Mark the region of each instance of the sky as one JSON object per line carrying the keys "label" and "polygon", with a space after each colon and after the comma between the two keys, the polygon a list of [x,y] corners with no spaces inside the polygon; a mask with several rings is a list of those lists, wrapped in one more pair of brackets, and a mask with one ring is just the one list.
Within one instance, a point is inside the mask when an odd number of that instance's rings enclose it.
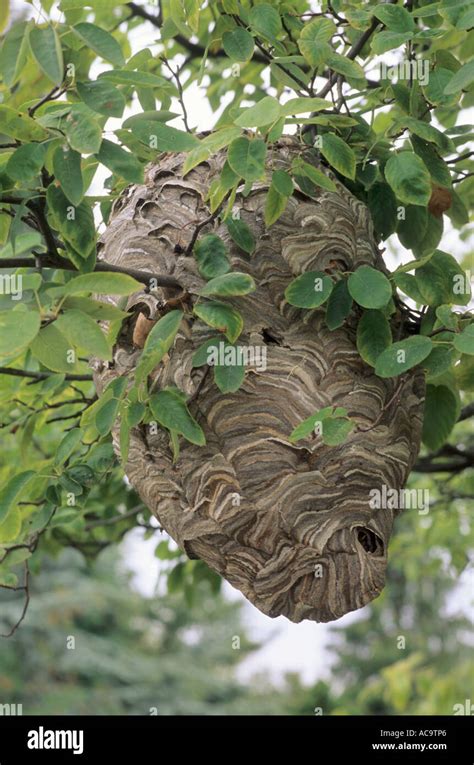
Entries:
{"label": "sky", "polygon": [[[243,617],[250,639],[263,644],[262,648],[243,661],[238,671],[241,680],[245,682],[251,675],[266,671],[276,683],[282,679],[285,672],[298,672],[304,681],[308,683],[328,677],[331,659],[328,649],[330,641],[335,640],[330,633],[331,626],[306,621],[299,624],[293,624],[284,617],[272,619],[262,614],[245,599],[241,593],[225,582],[224,593],[229,599],[243,602]],[[128,535],[124,543],[124,555],[127,566],[134,572],[134,584],[141,593],[150,596],[154,595],[159,571],[159,562],[154,555],[154,550],[161,537],[154,536],[145,542],[142,532],[137,529]],[[211,129],[219,113],[213,113],[207,101],[204,89],[194,84],[183,94],[191,127],[201,131]],[[473,244],[459,240],[459,233],[451,227],[449,220],[445,216],[445,231],[439,248],[458,256],[471,249]],[[130,39],[133,53],[148,46],[154,52],[158,31],[150,23],[143,23]],[[393,236],[388,243],[384,258],[390,270],[402,263],[412,259],[412,254],[401,246]],[[466,575],[462,577],[457,597],[449,605],[454,609],[466,601],[468,592],[473,590],[472,576]],[[103,166],[96,175],[89,193],[95,195],[104,194],[103,183],[109,172]],[[345,616],[332,624],[340,629],[365,616],[366,608]],[[36,17],[31,4],[21,0],[12,0],[13,13],[23,12]],[[105,127],[110,131],[121,126],[122,119],[110,119]],[[142,109],[136,101],[125,113],[123,119]],[[95,64],[93,71],[95,76],[110,65]],[[383,58],[388,67],[397,61],[394,54]],[[184,126],[180,117],[168,123],[179,128]],[[178,101],[171,106],[171,111],[180,112],[180,106]],[[463,122],[474,121],[472,115],[464,115]],[[223,99],[221,110],[227,105]],[[108,138],[113,141],[114,135],[110,134]],[[182,59],[178,58],[176,63],[181,63]],[[315,11],[317,4],[313,3]]]}

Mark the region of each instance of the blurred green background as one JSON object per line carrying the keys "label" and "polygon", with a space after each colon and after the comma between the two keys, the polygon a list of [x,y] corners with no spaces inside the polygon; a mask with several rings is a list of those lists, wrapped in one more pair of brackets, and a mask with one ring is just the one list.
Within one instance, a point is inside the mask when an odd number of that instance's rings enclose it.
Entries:
{"label": "blurred green background", "polygon": [[[264,670],[244,682],[239,677],[239,665],[261,647],[250,635],[243,616],[243,601],[231,601],[217,589],[219,583],[192,562],[186,562],[162,540],[156,548],[162,567],[179,572],[167,578],[168,593],[160,582],[156,596],[146,597],[134,588],[122,544],[86,558],[79,550],[59,548],[55,558],[50,551],[43,556],[41,572],[31,577],[31,601],[24,621],[14,635],[0,643],[0,703],[22,703],[24,714],[206,714],[327,714],[458,714],[472,696],[474,669],[472,659],[472,628],[468,613],[469,582],[464,572],[472,542],[467,510],[474,494],[474,478],[471,470],[446,477],[413,474],[409,487],[430,488],[430,511],[425,515],[409,509],[398,518],[391,547],[388,582],[383,594],[346,627],[311,625],[315,632],[326,629],[329,676],[308,686],[295,672],[277,679]],[[0,628],[3,633],[16,621],[23,605],[20,595],[0,589]],[[459,439],[471,440],[466,423],[458,425]],[[147,528],[146,535],[161,539],[160,531]]]}

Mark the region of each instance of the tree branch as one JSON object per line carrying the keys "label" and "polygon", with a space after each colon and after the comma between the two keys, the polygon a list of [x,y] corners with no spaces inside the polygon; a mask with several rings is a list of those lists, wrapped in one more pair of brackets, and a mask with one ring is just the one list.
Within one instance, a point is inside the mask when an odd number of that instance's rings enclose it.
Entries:
{"label": "tree branch", "polygon": [[[436,452],[420,458],[415,465],[413,469],[414,472],[434,473],[435,472],[460,472],[467,468],[474,467],[474,453],[469,451],[463,451],[450,444],[446,444]],[[452,459],[442,462],[434,461],[444,457],[451,457]]]}
{"label": "tree branch", "polygon": [[[347,53],[346,58],[353,60],[357,57],[365,45],[381,22],[377,18],[373,17],[372,21],[369,27],[351,47]],[[337,80],[338,75],[333,73],[330,77],[328,82],[324,87],[316,96],[324,98],[329,92]],[[396,4],[397,0],[388,0],[388,4]]]}
{"label": "tree branch", "polygon": [[25,572],[24,583],[22,586],[12,587],[5,585],[0,585],[2,588],[25,591],[25,599],[22,611],[18,620],[12,627],[8,633],[0,633],[0,637],[7,638],[11,637],[19,627],[26,615],[30,600],[29,579],[30,575],[28,563],[26,560],[25,565]]}
{"label": "tree branch", "polygon": [[[46,379],[55,373],[41,372],[36,372],[7,367],[0,367],[0,374],[27,378],[31,378],[38,381]],[[66,380],[85,381],[92,381],[92,376],[84,374],[71,374],[73,373],[64,375]]]}
{"label": "tree branch", "polygon": [[[174,277],[166,275],[140,271],[136,269],[124,268],[107,263],[98,261],[96,264],[93,272],[101,272],[120,273],[131,276],[148,287],[151,280],[155,281],[157,286],[177,288],[182,288],[182,286]],[[42,266],[65,270],[73,271],[79,273],[75,266],[70,261],[48,252],[44,254],[37,253],[37,256],[41,258]],[[36,258],[26,257],[20,258],[0,258],[0,268],[37,267]]]}
{"label": "tree branch", "polygon": [[472,402],[464,407],[461,411],[458,421],[459,422],[463,421],[473,416],[474,416],[474,402]]}
{"label": "tree branch", "polygon": [[[127,6],[132,12],[130,18],[139,17],[150,22],[156,28],[161,29],[163,22],[161,12],[156,15],[154,15],[146,11],[145,8],[131,1]],[[183,47],[191,54],[193,58],[202,58],[205,53],[205,48],[198,44],[194,43],[187,39],[184,35],[178,34],[172,38]],[[221,49],[214,51],[207,51],[208,58],[227,58],[225,51]],[[255,52],[251,60],[261,63],[268,63],[268,59],[257,52]]]}

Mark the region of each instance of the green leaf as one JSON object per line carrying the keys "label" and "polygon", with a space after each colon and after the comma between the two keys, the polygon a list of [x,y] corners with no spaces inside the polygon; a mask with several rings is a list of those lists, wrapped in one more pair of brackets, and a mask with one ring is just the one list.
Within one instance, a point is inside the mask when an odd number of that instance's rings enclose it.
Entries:
{"label": "green leaf", "polygon": [[252,7],[249,13],[249,22],[252,28],[264,36],[274,38],[282,31],[282,24],[280,15],[276,9],[269,3],[263,3],[256,6]]}
{"label": "green leaf", "polygon": [[41,320],[38,311],[34,310],[14,310],[10,309],[5,311],[0,311],[0,357],[12,356],[13,357],[19,356],[30,344],[39,332]]}
{"label": "green leaf", "polygon": [[254,40],[251,34],[242,28],[238,28],[231,31],[224,32],[222,39],[223,47],[225,52],[230,59],[235,62],[245,62],[251,59],[254,51]]}
{"label": "green leaf", "polygon": [[459,363],[454,369],[456,383],[461,391],[474,391],[474,358],[469,355],[462,355]]}
{"label": "green leaf", "polygon": [[411,133],[426,141],[433,143],[441,150],[445,152],[454,152],[456,148],[454,143],[451,138],[444,133],[433,126],[426,123],[420,120],[409,117],[404,117],[400,122],[409,129]]}
{"label": "green leaf", "polygon": [[292,195],[294,187],[292,179],[290,175],[286,172],[282,170],[275,170],[272,174],[272,184],[277,191],[282,195],[288,197]]}
{"label": "green leaf", "polygon": [[70,355],[73,350],[71,345],[56,327],[53,323],[42,328],[29,346],[32,353],[46,368],[56,372],[73,372],[76,366],[75,357],[72,361]]}
{"label": "green leaf", "polygon": [[418,289],[423,298],[423,302],[431,306],[446,304],[467,305],[471,296],[470,285],[465,273],[454,257],[440,250],[436,250],[428,262],[415,272]]}
{"label": "green leaf", "polygon": [[94,319],[87,314],[75,309],[68,310],[59,316],[55,323],[58,330],[65,336],[72,346],[83,350],[88,354],[92,355],[104,360],[111,360],[112,356],[112,350],[108,342],[104,333]]}
{"label": "green leaf", "polygon": [[102,128],[94,118],[94,113],[84,104],[76,104],[71,110],[68,116],[64,122],[64,127],[69,145],[73,149],[77,151],[81,154],[91,154],[99,151],[102,140]]}
{"label": "green leaf", "polygon": [[456,395],[449,387],[442,385],[437,386],[433,385],[427,385],[426,392],[424,416],[423,423],[422,440],[426,447],[433,451],[437,451],[447,440],[456,422],[458,406]]}
{"label": "green leaf", "polygon": [[86,313],[93,318],[100,321],[116,321],[125,319],[129,314],[110,304],[89,298],[83,297],[74,297],[70,296],[63,300],[62,305],[63,309],[75,309]]}
{"label": "green leaf", "polygon": [[78,206],[81,202],[84,194],[84,187],[81,166],[81,155],[72,149],[64,146],[59,146],[54,153],[53,158],[53,168],[56,179],[59,183],[62,191],[67,198],[74,206]]}
{"label": "green leaf", "polygon": [[433,253],[430,254],[418,259],[412,260],[405,264],[398,266],[393,273],[392,276],[403,273],[407,273],[415,269],[420,268],[431,259]]}
{"label": "green leaf", "polygon": [[22,516],[20,508],[16,507],[11,509],[6,518],[0,525],[0,544],[14,541],[20,533],[22,524]]}
{"label": "green leaf", "polygon": [[463,65],[454,75],[444,89],[444,94],[448,95],[459,92],[469,87],[474,80],[474,60],[471,60]]}
{"label": "green leaf", "polygon": [[143,351],[155,350],[159,350],[162,356],[169,351],[173,343],[182,321],[183,316],[183,312],[179,310],[172,310],[159,319],[147,337]]}
{"label": "green leaf", "polygon": [[320,306],[327,300],[331,293],[334,285],[330,277],[322,272],[311,271],[302,274],[292,281],[285,291],[285,299],[292,305],[297,307],[310,309]]}
{"label": "green leaf", "polygon": [[325,444],[329,446],[336,446],[344,442],[349,434],[353,429],[355,425],[353,421],[344,418],[328,417],[323,420],[322,425],[322,439]]}
{"label": "green leaf", "polygon": [[135,157],[135,156],[118,145],[105,139],[102,142],[100,150],[97,155],[97,159],[114,173],[121,177],[128,183],[142,184],[144,180],[144,171],[143,166]]}
{"label": "green leaf", "polygon": [[432,104],[438,106],[455,106],[458,97],[454,94],[448,95],[444,93],[445,89],[452,79],[454,73],[450,69],[436,66],[436,69],[430,71],[428,83],[423,88],[423,92],[426,99]]}
{"label": "green leaf", "polygon": [[256,243],[253,233],[247,224],[242,219],[229,217],[225,221],[229,234],[234,242],[242,250],[250,255],[254,251]]}
{"label": "green leaf", "polygon": [[347,286],[347,279],[344,278],[336,283],[329,297],[326,312],[326,323],[329,329],[333,330],[343,325],[344,322],[351,310],[353,301]]}
{"label": "green leaf", "polygon": [[79,275],[70,280],[64,287],[64,295],[71,295],[83,292],[92,292],[107,295],[128,295],[143,289],[143,285],[127,274],[111,273],[104,272]]}
{"label": "green leaf", "polygon": [[457,330],[458,322],[458,318],[452,311],[450,305],[439,305],[435,311],[436,317],[441,324],[443,326],[449,329]]}
{"label": "green leaf", "polygon": [[243,328],[243,320],[239,312],[233,308],[219,301],[214,301],[195,305],[194,310],[195,315],[197,316],[208,325],[225,333],[228,339],[231,343],[235,342],[241,333]]}
{"label": "green leaf", "polygon": [[183,317],[183,312],[178,310],[173,310],[161,318],[159,320],[152,329],[146,340],[143,351],[136,366],[135,377],[137,384],[141,384],[151,372],[161,361],[164,356],[172,346]]}
{"label": "green leaf", "polygon": [[398,221],[397,230],[397,234],[400,241],[405,248],[414,250],[420,247],[426,234],[428,223],[428,210],[418,205],[407,205],[405,208],[405,218]]}
{"label": "green leaf", "polygon": [[411,32],[415,30],[415,23],[410,13],[404,8],[398,5],[382,4],[372,9],[372,14],[390,30],[396,32]]}
{"label": "green leaf", "polygon": [[384,53],[389,50],[399,47],[413,37],[412,32],[405,32],[401,33],[388,31],[377,32],[372,39],[371,45],[371,49],[374,54],[379,55]]}
{"label": "green leaf", "polygon": [[267,193],[264,214],[265,225],[268,227],[278,220],[286,208],[288,201],[288,197],[281,194],[277,190],[272,184]]}
{"label": "green leaf", "polygon": [[0,124],[2,133],[15,139],[21,141],[27,141],[44,140],[48,135],[45,129],[40,125],[38,121],[14,109],[3,104],[0,104]]}
{"label": "green leaf", "polygon": [[255,127],[260,127],[268,125],[276,121],[280,115],[280,105],[278,100],[271,96],[265,96],[253,106],[246,108],[234,121],[237,126],[246,128]]}
{"label": "green leaf", "polygon": [[382,308],[387,305],[392,295],[392,287],[387,277],[379,271],[368,265],[359,266],[349,277],[348,282],[348,288],[351,295],[356,302],[361,306],[365,308],[374,309]]}
{"label": "green leaf", "polygon": [[324,174],[323,172],[312,165],[299,159],[295,159],[292,164],[292,170],[298,174],[302,174],[308,178],[316,185],[329,191],[336,192],[337,188],[333,181]]}
{"label": "green leaf", "polygon": [[61,44],[55,30],[52,26],[42,27],[34,26],[29,33],[29,42],[31,51],[35,60],[42,71],[55,85],[59,86],[63,80],[64,74],[64,64]]}
{"label": "green leaf", "polygon": [[121,117],[126,105],[126,101],[123,93],[110,83],[102,80],[98,80],[94,82],[77,82],[76,87],[77,91],[81,99],[89,108],[98,113],[107,117]]}
{"label": "green leaf", "polygon": [[397,229],[397,201],[395,195],[390,187],[387,183],[379,182],[375,182],[368,192],[368,203],[375,230],[382,239],[386,239]]}
{"label": "green leaf", "polygon": [[449,167],[446,163],[439,155],[435,147],[430,143],[413,134],[410,139],[415,152],[422,160],[427,168],[434,183],[447,188],[451,188],[451,175]]}
{"label": "green leaf", "polygon": [[83,433],[81,428],[74,428],[67,433],[59,444],[56,450],[54,460],[54,465],[58,466],[63,464],[67,461],[78,445],[81,442]]}
{"label": "green leaf", "polygon": [[184,436],[187,440],[196,445],[204,445],[206,442],[204,433],[199,425],[189,412],[181,393],[175,389],[167,388],[153,395],[150,399],[150,408],[154,417],[155,417],[159,424],[168,429],[176,432]]}
{"label": "green leaf", "polygon": [[[146,121],[150,122],[151,121],[166,122],[179,116],[178,113],[165,110],[155,111],[157,110],[151,110],[132,115],[123,121],[122,126],[124,128],[132,128],[137,122]],[[235,130],[232,127],[231,130]]]}
{"label": "green leaf", "polygon": [[398,288],[407,295],[413,299],[417,303],[423,305],[424,303],[424,299],[418,288],[416,278],[410,274],[404,273],[400,273],[393,276],[393,280]]}
{"label": "green leaf", "polygon": [[26,62],[28,46],[28,27],[32,24],[21,21],[12,25],[4,38],[0,51],[0,69],[4,83],[9,89],[15,84]]}
{"label": "green leaf", "polygon": [[115,66],[120,67],[125,64],[125,60],[120,45],[109,32],[91,23],[86,22],[82,22],[72,26],[72,31],[90,48],[99,56],[105,60],[110,62]]}
{"label": "green leaf", "polygon": [[452,347],[444,344],[434,342],[432,351],[423,363],[423,365],[427,373],[427,378],[428,382],[435,379],[449,370],[450,370],[455,360],[455,352]]}
{"label": "green leaf", "polygon": [[219,346],[221,343],[225,343],[221,336],[214,336],[200,345],[193,355],[192,362],[193,368],[210,364],[210,360],[213,356],[217,357],[219,350]]}
{"label": "green leaf", "polygon": [[198,266],[199,272],[203,278],[208,279],[223,275],[229,271],[231,266],[227,253],[227,248],[223,240],[218,236],[214,234],[209,234],[198,240],[194,248],[194,253]]}
{"label": "green leaf", "polygon": [[141,71],[133,71],[125,69],[116,69],[102,72],[99,76],[99,80],[106,80],[115,84],[132,86],[136,88],[144,87],[145,88],[161,88],[168,85],[167,80],[160,76],[152,73]]}
{"label": "green leaf", "polygon": [[231,363],[219,364],[214,365],[214,379],[217,386],[222,393],[233,393],[239,389],[245,377],[245,367],[243,361],[242,355],[239,351],[239,347],[231,345],[227,343],[223,343],[224,346],[223,351],[224,360],[228,355],[231,359]]}
{"label": "green leaf", "polygon": [[8,0],[4,5],[4,7],[0,8],[0,33],[3,33],[10,19],[10,4]]}
{"label": "green leaf", "polygon": [[433,254],[441,239],[443,232],[443,217],[436,217],[428,211],[427,216],[427,224],[425,233],[421,241],[413,247],[413,252],[416,257],[421,259],[426,255]]}
{"label": "green leaf", "polygon": [[130,426],[126,418],[122,417],[121,419],[119,437],[119,442],[121,461],[124,466],[128,459],[130,443]]}
{"label": "green leaf", "polygon": [[389,322],[382,312],[377,310],[366,310],[363,314],[358,324],[357,331],[357,348],[362,359],[371,366],[375,367],[377,359],[384,350],[392,344],[392,334]]}
{"label": "green leaf", "polygon": [[332,167],[342,175],[353,180],[355,179],[356,161],[355,153],[347,144],[344,140],[332,133],[325,133],[322,137],[322,144],[320,149],[321,153]]}
{"label": "green leaf", "polygon": [[215,295],[222,296],[239,296],[248,294],[256,289],[255,283],[252,277],[247,274],[239,272],[233,272],[218,276],[212,279],[201,289],[199,294],[203,296]]}
{"label": "green leaf", "polygon": [[193,135],[162,123],[155,120],[142,120],[133,124],[132,131],[142,141],[149,146],[163,152],[186,152],[196,148],[199,144],[199,140]]}
{"label": "green leaf", "polygon": [[117,418],[120,404],[120,400],[116,398],[108,398],[102,402],[99,398],[99,405],[95,412],[95,424],[98,431],[101,436],[107,435],[111,430]]}
{"label": "green leaf", "polygon": [[332,20],[325,18],[318,18],[303,26],[298,42],[298,46],[302,54],[312,67],[317,67],[324,63],[325,59],[333,52],[328,43],[328,42],[336,31],[336,26]]}
{"label": "green leaf", "polygon": [[12,180],[27,184],[38,175],[43,165],[46,151],[46,145],[37,143],[29,143],[18,147],[12,154],[5,167],[5,171]]}
{"label": "green leaf", "polygon": [[228,151],[228,162],[232,170],[240,177],[247,181],[255,181],[264,174],[266,153],[267,149],[266,144],[262,139],[250,139],[245,137],[241,137],[234,140],[230,145]]}
{"label": "green leaf", "polygon": [[454,336],[454,347],[459,351],[464,354],[470,355],[474,355],[474,323],[466,327],[461,333]]}
{"label": "green leaf", "polygon": [[28,274],[21,274],[22,291],[29,290],[37,291],[42,284],[42,275],[38,273],[30,273]]}
{"label": "green leaf", "polygon": [[430,175],[425,165],[419,157],[412,152],[408,151],[403,151],[391,156],[385,166],[385,176],[387,181],[400,201],[406,204],[410,204],[426,206],[428,205],[432,192]]}
{"label": "green leaf", "polygon": [[146,412],[146,408],[144,404],[138,401],[134,401],[136,402],[131,402],[127,410],[127,414],[126,416],[129,427],[132,428],[139,424],[142,420]]}
{"label": "green leaf", "polygon": [[281,114],[285,116],[306,113],[316,112],[330,108],[329,102],[322,98],[316,97],[313,98],[309,97],[297,97],[289,100],[281,105]]}
{"label": "green leaf", "polygon": [[0,523],[3,523],[18,501],[22,493],[35,474],[35,472],[30,470],[19,473],[10,479],[0,490]]}
{"label": "green leaf", "polygon": [[329,56],[326,57],[325,62],[330,69],[345,76],[349,79],[365,79],[364,71],[361,65],[357,62],[347,58],[346,56],[333,52],[331,52]]}
{"label": "green leaf", "polygon": [[89,204],[84,201],[77,206],[71,204],[60,188],[50,184],[47,191],[48,216],[56,229],[60,232],[62,237],[81,257],[86,258],[95,247],[96,236],[95,225],[92,210]]}
{"label": "green leaf", "polygon": [[292,443],[312,435],[321,435],[323,428],[323,424],[330,418],[337,417],[335,418],[344,417],[347,415],[347,410],[340,407],[337,408],[329,406],[319,410],[299,424],[291,433],[289,439]]}
{"label": "green leaf", "polygon": [[381,353],[376,360],[375,370],[377,375],[382,378],[395,377],[418,365],[428,357],[433,347],[432,341],[427,337],[416,335],[395,343]]}

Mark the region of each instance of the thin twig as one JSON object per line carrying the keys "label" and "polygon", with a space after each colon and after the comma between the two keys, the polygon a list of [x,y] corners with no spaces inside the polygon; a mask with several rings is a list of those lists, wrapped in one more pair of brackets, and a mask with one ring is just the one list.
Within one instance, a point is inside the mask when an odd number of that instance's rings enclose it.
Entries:
{"label": "thin twig", "polygon": [[0,633],[0,637],[6,638],[10,638],[17,630],[23,621],[26,615],[28,608],[30,600],[29,581],[30,572],[29,571],[28,563],[26,560],[25,565],[25,577],[23,586],[12,588],[4,585],[0,585],[0,586],[5,587],[8,589],[23,590],[25,593],[25,599],[23,607],[21,614],[19,618],[8,633]]}
{"label": "thin twig", "polygon": [[185,128],[188,133],[192,133],[191,132],[188,121],[188,117],[184,99],[183,89],[181,83],[178,72],[180,70],[174,71],[166,58],[163,54],[160,58],[168,69],[175,80],[177,85],[178,93],[178,99],[180,103],[183,114],[183,120]]}

